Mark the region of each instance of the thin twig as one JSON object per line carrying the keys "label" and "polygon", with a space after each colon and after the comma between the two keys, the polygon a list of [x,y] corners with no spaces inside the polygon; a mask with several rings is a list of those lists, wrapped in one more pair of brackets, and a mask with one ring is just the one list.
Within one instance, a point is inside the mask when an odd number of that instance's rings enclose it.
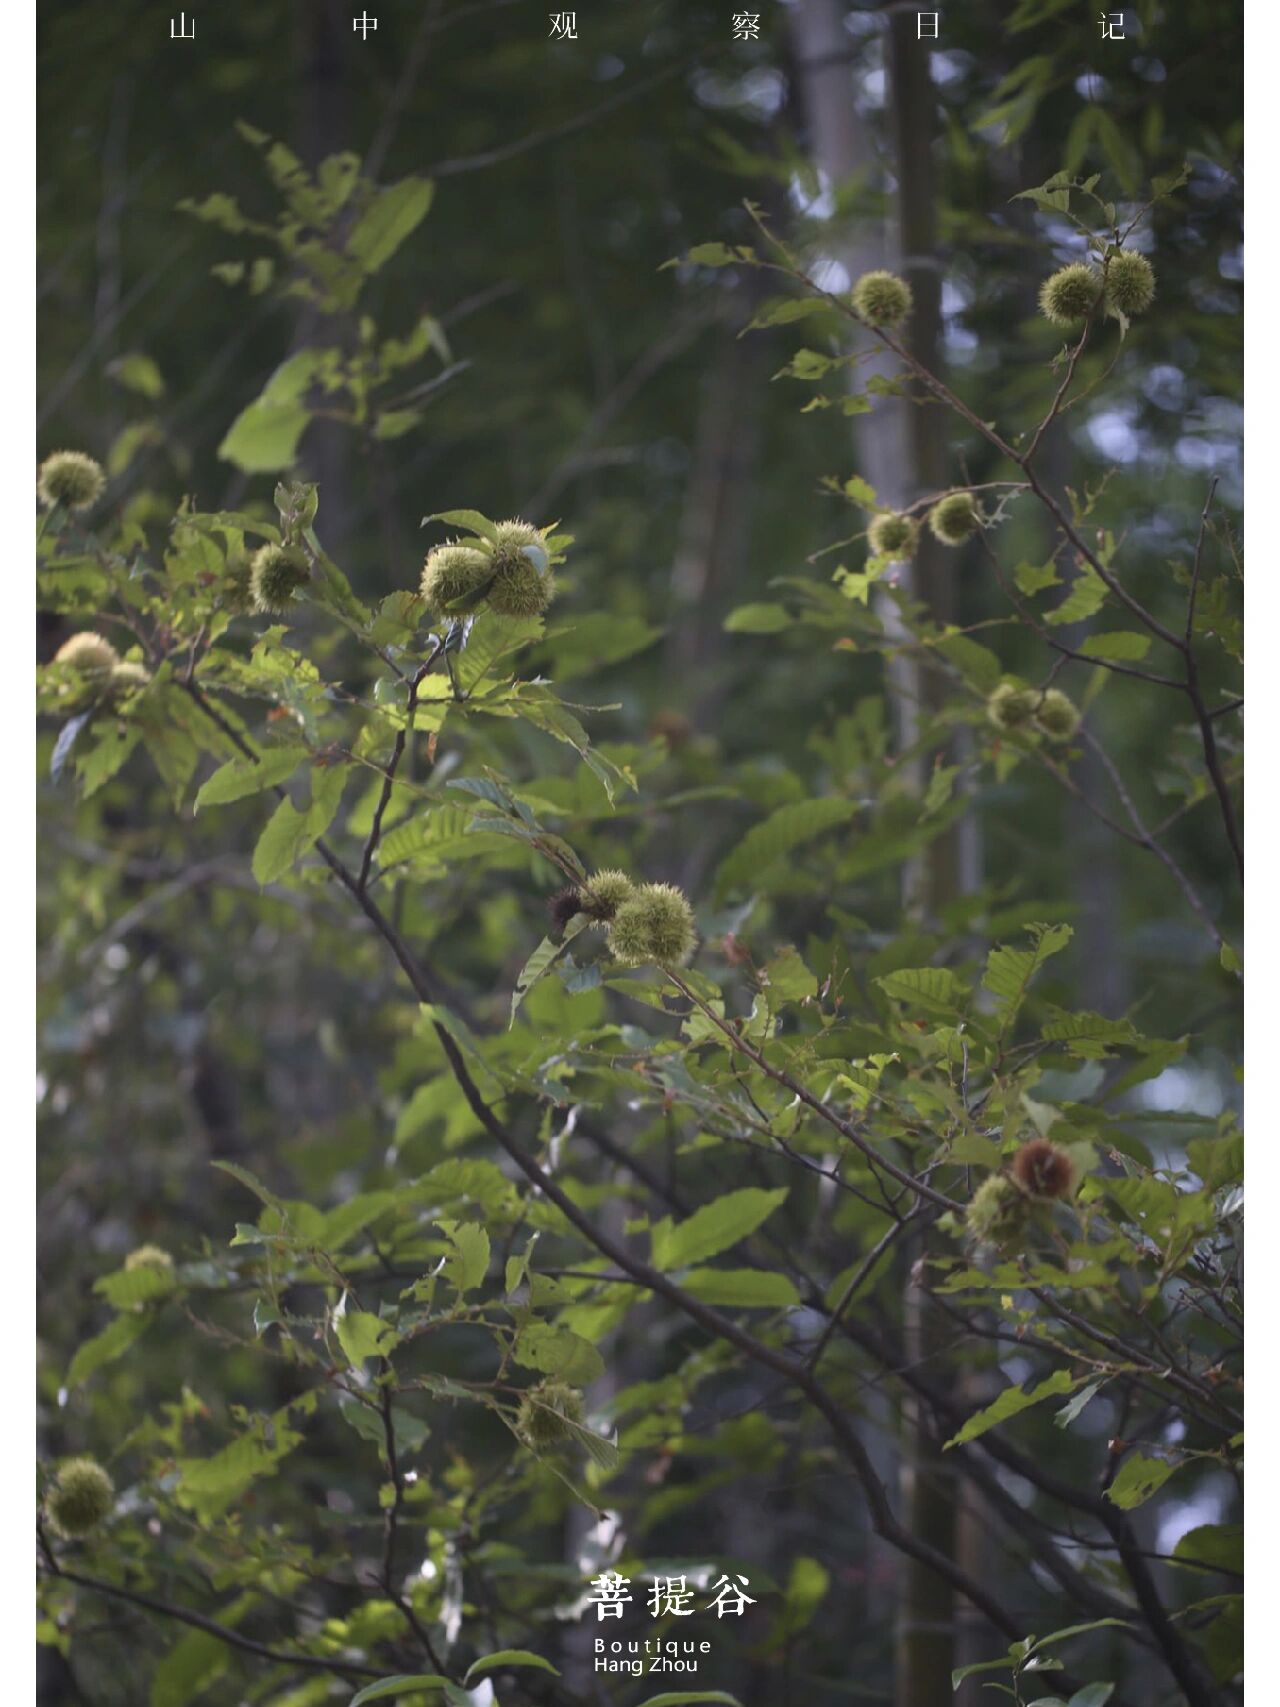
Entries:
{"label": "thin twig", "polygon": [[1024,462],[1029,464],[1034,457],[1045,433],[1061,411],[1065,396],[1074,378],[1077,366],[1087,343],[1092,324],[1092,312],[1086,319],[1080,337],[1071,354],[1066,371],[1048,411],[1035,430],[1030,444],[1024,454]]}
{"label": "thin twig", "polygon": [[946,1210],[957,1210],[961,1205],[899,1167],[875,1148],[856,1128],[787,1074],[772,1066],[765,1057],[699,998],[689,985],[671,968],[664,970],[671,983],[711,1021],[724,1036],[760,1070],[790,1092],[862,1152],[874,1171],[882,1169],[910,1191]]}
{"label": "thin twig", "polygon": [[1134,827],[1135,835],[1131,838],[1156,856],[1176,880],[1188,903],[1220,949],[1225,945],[1225,938],[1202,899],[1176,860],[1146,827],[1117,767],[1096,737],[1083,725],[1078,733],[1103,764],[1126,813]]}
{"label": "thin twig", "polygon": [[384,1383],[381,1390],[380,1409],[384,1433],[385,1461],[394,1496],[384,1515],[384,1543],[382,1567],[382,1585],[387,1595],[400,1610],[436,1671],[449,1676],[437,1652],[429,1631],[423,1623],[409,1598],[401,1593],[395,1582],[395,1554],[399,1519],[404,1499],[404,1478],[399,1466],[393,1407],[394,1367],[387,1358],[384,1362]]}
{"label": "thin twig", "polygon": [[1219,760],[1212,716],[1204,700],[1199,681],[1199,670],[1192,638],[1197,593],[1208,520],[1217,485],[1216,475],[1211,482],[1202,513],[1193,562],[1186,623],[1186,638],[1183,645],[1186,691],[1199,727],[1207,770],[1219,801],[1222,818],[1235,859],[1239,875],[1243,877],[1243,850],[1234,804]]}
{"label": "thin twig", "polygon": [[1137,669],[1117,661],[1082,652],[1057,639],[1031,609],[1006,577],[998,557],[984,531],[979,529],[979,542],[1003,591],[1023,619],[1045,643],[1065,659],[1082,662],[1155,685],[1183,692],[1183,683],[1175,678]]}
{"label": "thin twig", "polygon": [[898,1237],[919,1215],[919,1206],[910,1211],[902,1220],[892,1223],[859,1265],[842,1294],[826,1326],[812,1348],[807,1361],[810,1371],[815,1370],[824,1350],[839,1327],[846,1311],[869,1274],[881,1257]]}
{"label": "thin twig", "polygon": [[229,1627],[190,1609],[65,1567],[50,1551],[46,1556],[46,1570],[57,1578],[75,1583],[107,1597],[117,1599],[200,1630],[229,1646],[278,1664],[325,1671],[346,1677],[383,1678],[391,1674],[353,1663],[274,1648],[254,1640]]}
{"label": "thin twig", "polygon": [[397,732],[391,756],[385,771],[383,785],[375,810],[368,838],[361,859],[357,881],[360,892],[366,890],[372,862],[380,840],[383,820],[393,790],[396,773],[413,727],[420,686],[439,657],[443,648],[443,641],[438,641],[431,653],[410,679],[405,712],[405,722]]}

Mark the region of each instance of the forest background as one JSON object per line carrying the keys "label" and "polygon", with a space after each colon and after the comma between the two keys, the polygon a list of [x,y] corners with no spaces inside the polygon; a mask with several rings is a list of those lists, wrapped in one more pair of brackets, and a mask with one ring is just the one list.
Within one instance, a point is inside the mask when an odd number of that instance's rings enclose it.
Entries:
{"label": "forest background", "polygon": [[[663,265],[705,243],[760,244],[746,199],[837,297],[868,266],[902,266],[917,292],[916,332],[985,421],[1039,417],[1061,341],[1035,312],[1041,279],[1071,254],[1072,233],[1017,194],[1064,170],[1140,206],[1154,178],[1190,174],[1148,222],[1157,306],[1080,373],[1096,389],[1045,438],[1043,473],[1055,491],[1095,492],[1135,585],[1181,609],[1168,559],[1193,541],[1213,484],[1219,630],[1239,620],[1229,566],[1241,495],[1241,44],[1238,7],[1213,0],[1126,8],[1129,40],[1105,39],[1094,10],[1042,0],[948,9],[926,58],[913,14],[808,0],[764,13],[759,41],[733,41],[732,8],[656,4],[579,8],[577,42],[551,42],[543,11],[503,2],[396,7],[363,42],[338,5],[268,3],[198,18],[195,43],[173,41],[150,7],[50,7],[40,22],[39,451],[81,448],[107,467],[107,512],[145,530],[193,493],[201,509],[273,516],[278,476],[317,484],[323,546],[367,606],[417,583],[433,511],[518,515],[573,535],[555,618],[573,631],[530,655],[578,703],[596,749],[640,779],[613,809],[546,735],[521,735],[502,762],[605,865],[679,885],[695,900],[702,937],[766,957],[791,942],[822,980],[838,940],[860,979],[985,952],[1035,922],[1071,925],[1044,992],[1057,1008],[1134,1020],[1148,1038],[1188,1041],[1122,1090],[1122,1126],[1157,1170],[1230,1126],[1240,1098],[1238,977],[1168,869],[1083,806],[1133,777],[1143,822],[1169,819],[1178,868],[1228,945],[1240,943],[1237,875],[1194,740],[1158,693],[1098,691],[1094,664],[1063,674],[1106,752],[1081,751],[1068,789],[1042,765],[988,766],[989,725],[951,732],[920,780],[951,772],[910,833],[895,813],[766,862],[730,864],[751,827],[817,791],[856,801],[885,788],[911,687],[855,636],[864,606],[831,571],[860,568],[865,546],[819,556],[861,526],[855,475],[888,504],[1000,473],[971,429],[892,397],[846,412],[840,376],[794,370],[797,345],[834,349],[832,328],[781,323],[741,335],[776,289],[751,266]],[[200,1297],[201,1269],[260,1208],[220,1161],[326,1209],[486,1149],[482,1131],[403,1021],[394,967],[312,880],[257,884],[249,867],[262,801],[192,816],[191,798],[210,767],[158,776],[139,754],[84,801],[54,754],[62,723],[41,725],[40,1452],[111,1457],[143,1416],[208,1405],[210,1453],[242,1407],[268,1414],[291,1396],[227,1297]],[[678,1458],[636,1434],[626,1476],[599,1496],[652,1559],[687,1561],[704,1550],[767,1589],[720,1645],[714,1684],[747,1701],[913,1699],[903,1676],[993,1658],[1004,1645],[949,1601],[943,1660],[900,1627],[913,1586],[851,1489],[750,1382],[701,1401],[684,1366],[690,1404]],[[429,204],[354,303],[317,305],[287,292],[288,257],[254,271],[213,196],[268,222],[280,211],[260,138],[284,142],[308,168],[350,149],[371,182],[430,181]],[[559,879],[543,859],[491,849],[435,869],[405,924],[485,1021],[502,1023]],[[61,1584],[43,1637],[42,1701],[135,1701],[118,1662],[162,1668],[154,1699],[239,1700],[244,1655],[184,1638],[128,1601],[68,1600]],[[614,1235],[733,1186],[779,1187],[776,1160],[699,1151],[698,1123],[643,1099],[574,1165],[581,1201]],[[359,314],[407,345],[403,371],[355,426],[314,385],[294,407],[245,416],[286,356],[359,339]],[[976,545],[946,553],[926,541],[916,572],[937,613],[1035,681],[1049,666]],[[617,1556],[581,1502],[547,1478],[520,1483],[517,1563],[561,1593]],[[946,1483],[947,1551],[984,1577],[1027,1633],[1081,1621],[1018,1551]],[[122,1354],[70,1374],[78,1350],[124,1316],[98,1283],[148,1244],[190,1265],[191,1293]],[[594,1415],[630,1390],[664,1413],[679,1343],[660,1314],[619,1336],[605,1313]],[[337,1514],[378,1506],[358,1427],[318,1429],[277,1474]],[[1189,1531],[1239,1521],[1233,1474],[1210,1462],[1135,1515],[1144,1548],[1169,1555]],[[917,1317],[906,1248],[870,1271],[862,1308],[924,1360],[946,1356]],[[856,1402],[872,1458],[896,1491],[916,1416],[909,1393],[877,1380]],[[1069,1443],[1048,1418],[1031,1445],[1092,1486],[1120,1417],[1104,1399]],[[600,1698],[572,1639],[514,1589],[512,1646],[548,1652],[585,1701]],[[631,999],[546,982],[530,996],[524,1023],[566,1036]],[[1171,1686],[1155,1659],[1125,1657],[1104,1630],[1079,1676],[1112,1679],[1140,1702]],[[1108,1058],[1052,1063],[1033,1100],[1076,1107],[1110,1086]],[[1044,517],[1015,504],[998,541],[1009,569],[1047,559]],[[798,622],[783,577],[841,590],[850,626]],[[999,1392],[984,1350],[944,1371],[967,1414]],[[847,1282],[876,1242],[853,1227],[823,1279]],[[154,1591],[185,1606],[235,1604],[178,1573]],[[42,614],[38,655],[47,661],[77,623],[55,609]],[[426,1457],[448,1463],[466,1421],[434,1420]],[[1230,1699],[1231,1660],[1213,1651],[1204,1671]],[[1229,791],[1236,791],[1236,727],[1223,728]],[[317,1701],[331,1677],[288,1687]],[[1195,1598],[1166,1570],[1170,1603]]]}

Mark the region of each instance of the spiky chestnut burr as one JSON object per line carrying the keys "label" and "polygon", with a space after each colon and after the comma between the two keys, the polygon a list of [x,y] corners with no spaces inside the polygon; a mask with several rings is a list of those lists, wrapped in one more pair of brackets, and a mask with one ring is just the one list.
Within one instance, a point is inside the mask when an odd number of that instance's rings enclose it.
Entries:
{"label": "spiky chestnut burr", "polygon": [[1071,1156],[1066,1150],[1046,1139],[1036,1138],[1026,1142],[1016,1151],[1010,1164],[1010,1171],[1018,1186],[1030,1197],[1047,1200],[1061,1199],[1070,1195],[1075,1184],[1075,1171]]}
{"label": "spiky chestnut burr", "polygon": [[867,325],[877,329],[891,330],[904,323],[913,309],[913,295],[909,284],[897,275],[885,270],[873,270],[861,275],[853,287],[851,299],[854,310]]}
{"label": "spiky chestnut burr", "polygon": [[1048,688],[1040,697],[1034,713],[1034,722],[1054,742],[1066,742],[1075,734],[1080,722],[1080,714],[1074,703],[1065,693],[1055,688]]}
{"label": "spiky chestnut burr", "polygon": [[250,567],[250,585],[253,608],[260,613],[283,614],[292,607],[297,592],[310,578],[310,566],[306,555],[297,547],[268,544],[261,547],[254,553]]}
{"label": "spiky chestnut burr", "polygon": [[437,618],[467,610],[479,601],[494,572],[489,553],[456,540],[434,547],[426,557],[419,588],[430,613]]}
{"label": "spiky chestnut burr", "polygon": [[692,910],[685,895],[675,886],[664,884],[648,884],[640,887],[618,907],[609,929],[609,947],[615,958],[624,965],[637,966],[652,962],[666,966],[682,965],[692,955],[696,940]]}
{"label": "spiky chestnut burr", "polygon": [[953,547],[963,544],[982,524],[977,504],[971,492],[962,490],[949,493],[935,503],[929,512],[928,521],[931,532],[940,543]]}
{"label": "spiky chestnut burr", "polygon": [[572,1435],[572,1430],[567,1423],[581,1423],[583,1411],[582,1395],[578,1390],[560,1381],[546,1380],[526,1390],[521,1396],[515,1425],[517,1432],[532,1448],[545,1449]]}
{"label": "spiky chestnut burr", "polygon": [[869,524],[867,536],[871,551],[876,555],[901,560],[912,556],[917,546],[919,534],[919,524],[911,515],[889,512],[876,515]]}
{"label": "spiky chestnut burr", "polygon": [[1034,689],[1019,687],[1011,683],[1002,683],[989,695],[986,708],[988,720],[997,728],[1007,733],[1026,728],[1034,718],[1038,695]]}
{"label": "spiky chestnut burr", "polygon": [[46,1507],[51,1527],[62,1537],[76,1537],[86,1534],[102,1522],[111,1511],[114,1501],[114,1486],[106,1470],[92,1457],[84,1456],[67,1460],[59,1468],[55,1482],[46,1499]]}
{"label": "spiky chestnut burr", "polygon": [[48,507],[59,504],[70,510],[81,510],[92,506],[102,494],[106,483],[106,476],[100,464],[87,454],[74,451],[53,452],[39,467],[37,479],[37,490],[40,501]]}
{"label": "spiky chestnut burr", "polygon": [[1106,297],[1109,304],[1128,317],[1140,315],[1150,307],[1155,297],[1156,281],[1152,265],[1145,255],[1133,250],[1122,250],[1108,257],[1105,272]]}
{"label": "spiky chestnut burr", "polygon": [[1039,305],[1042,313],[1054,326],[1066,328],[1085,320],[1093,310],[1102,289],[1102,278],[1095,268],[1085,263],[1072,263],[1057,270],[1043,282],[1039,295]]}

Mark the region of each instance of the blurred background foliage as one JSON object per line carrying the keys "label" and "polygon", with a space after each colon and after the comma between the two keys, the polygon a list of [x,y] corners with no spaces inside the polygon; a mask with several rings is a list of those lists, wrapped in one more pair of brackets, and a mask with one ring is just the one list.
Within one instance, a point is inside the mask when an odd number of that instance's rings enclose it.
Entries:
{"label": "blurred background foliage", "polygon": [[[384,4],[366,42],[331,0],[196,8],[196,41],[173,42],[154,6],[47,6],[40,21],[40,452],[81,447],[108,467],[108,507],[127,526],[156,524],[186,492],[203,508],[270,512],[274,474],[237,468],[218,448],[287,354],[312,346],[362,350],[364,314],[382,339],[425,340],[358,427],[309,407],[296,472],[320,485],[322,539],[365,601],[417,583],[427,513],[460,504],[564,525],[577,537],[556,614],[579,622],[577,655],[561,644],[554,675],[578,698],[618,705],[589,719],[594,741],[643,779],[619,817],[544,738],[520,735],[537,794],[573,806],[579,852],[684,885],[706,931],[795,941],[818,968],[890,945],[891,964],[919,964],[947,940],[991,937],[1027,918],[1070,920],[1077,935],[1048,975],[1048,996],[1193,1041],[1182,1059],[1131,1093],[1135,1130],[1158,1160],[1237,1103],[1237,996],[1166,873],[1028,764],[967,797],[977,867],[959,895],[903,935],[900,835],[874,822],[823,859],[797,858],[744,916],[730,916],[711,891],[716,866],[762,813],[811,792],[857,791],[883,755],[883,665],[802,628],[727,633],[733,609],[776,599],[776,577],[825,578],[858,550],[810,560],[858,524],[820,480],[859,473],[870,425],[833,407],[800,413],[812,389],[777,374],[799,341],[787,327],[740,335],[761,297],[749,271],[659,270],[698,242],[749,242],[748,196],[839,292],[848,241],[884,242],[901,167],[882,9],[821,6],[866,146],[863,170],[838,184],[823,170],[805,94],[804,0],[763,10],[760,41],[734,42],[730,7],[621,0],[578,8],[578,41],[550,42],[546,10],[518,0]],[[475,1134],[456,1096],[413,1097],[423,1062],[379,944],[355,930],[313,885],[258,892],[245,860],[254,804],[210,819],[170,816],[158,778],[134,763],[86,803],[50,780],[54,727],[41,730],[41,1422],[48,1451],[113,1450],[112,1432],[154,1404],[158,1382],[208,1387],[208,1337],[177,1316],[63,1404],[68,1358],[105,1319],[93,1282],[143,1240],[194,1256],[244,1215],[243,1193],[208,1162],[239,1160],[293,1194],[327,1202],[425,1168]],[[1098,514],[1123,543],[1126,581],[1156,610],[1179,610],[1195,526],[1213,476],[1228,527],[1241,499],[1241,17],[1226,0],[1128,6],[1126,42],[1102,40],[1096,7],[975,3],[944,8],[927,103],[914,116],[932,134],[943,360],[954,388],[1013,432],[1039,419],[1057,340],[1034,311],[1040,278],[1073,251],[1068,232],[1010,197],[1058,169],[1102,173],[1110,195],[1139,199],[1150,177],[1190,164],[1190,181],[1151,221],[1159,300],[1120,351],[1086,359],[1099,390],[1066,418],[1049,452],[1055,486],[1104,490]],[[723,1558],[758,1557],[763,1512],[772,1570],[816,1620],[792,1668],[787,1628],[743,1630],[770,1657],[764,1701],[889,1698],[892,1562],[872,1542],[842,1547],[824,1501],[802,1496],[758,1410],[706,1434],[704,1476],[640,1489],[635,1520],[665,1557],[712,1535]],[[274,245],[178,209],[224,193],[252,220],[275,221],[280,203],[238,121],[287,144],[309,167],[349,149],[378,183],[422,176],[435,185],[429,214],[353,308],[288,293],[286,267],[251,269]],[[518,970],[544,931],[548,868],[517,855],[403,898],[400,922],[488,1018],[500,1018]],[[1093,720],[1152,821],[1187,806],[1170,844],[1229,937],[1239,925],[1233,873],[1212,802],[1197,802],[1198,751],[1159,695],[1107,690]],[[976,553],[954,561],[954,613],[1015,671],[1042,673],[1039,643],[1014,621]],[[365,1501],[368,1476],[331,1432],[314,1441],[298,1500]],[[223,1344],[218,1385],[225,1400],[267,1406],[283,1397],[256,1353]],[[78,1685],[54,1666],[47,1701],[139,1699],[107,1664],[92,1663]],[[1000,541],[1011,562],[1046,556],[1039,518],[1016,507]],[[992,476],[983,444],[949,422],[948,478]],[[544,984],[528,1006],[553,1029],[569,996]],[[529,1528],[563,1517],[555,1490],[525,1507]],[[621,1187],[607,1171],[580,1189],[602,1212]],[[1083,1100],[1103,1071],[1087,1063],[1056,1094]],[[1239,609],[1224,591],[1215,628],[1233,650]],[[660,1121],[643,1135],[660,1168],[674,1167]],[[44,616],[38,646],[50,657],[67,625]],[[1228,1511],[1230,1493],[1212,1485],[1199,1519]],[[103,1631],[103,1654],[137,1630],[131,1622]],[[1223,720],[1222,748],[1235,775],[1235,720]]]}

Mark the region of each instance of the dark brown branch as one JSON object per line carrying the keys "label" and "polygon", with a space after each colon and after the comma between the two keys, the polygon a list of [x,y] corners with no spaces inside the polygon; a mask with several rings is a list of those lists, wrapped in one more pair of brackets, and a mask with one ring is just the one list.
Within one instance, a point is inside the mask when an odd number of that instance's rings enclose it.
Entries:
{"label": "dark brown branch", "polygon": [[1066,371],[1048,411],[1035,430],[1030,444],[1023,455],[1024,464],[1029,464],[1034,457],[1045,433],[1061,412],[1065,397],[1074,378],[1077,367],[1087,343],[1093,320],[1092,312],[1085,322],[1080,337],[1071,354]]}
{"label": "dark brown branch", "polygon": [[1182,691],[1182,683],[1175,678],[1137,669],[1117,661],[1099,657],[1076,650],[1054,636],[1029,607],[1006,578],[998,558],[984,531],[979,530],[979,541],[1002,589],[1021,617],[1039,636],[1043,641],[1064,658],[1085,663],[1156,685]]}
{"label": "dark brown branch", "polygon": [[439,161],[425,169],[427,177],[436,179],[487,168],[588,127],[607,114],[640,98],[659,85],[689,70],[696,61],[696,57],[664,67],[651,75],[641,78],[584,112],[555,124],[477,154]]}
{"label": "dark brown branch", "polygon": [[[1188,1647],[1165,1608],[1153,1578],[1124,1512],[1104,1497],[1094,1495],[1062,1480],[1038,1458],[1033,1460],[1006,1441],[999,1427],[987,1430],[976,1444],[988,1455],[1061,1504],[1089,1515],[1107,1531],[1134,1590],[1141,1611],[1169,1670],[1180,1685],[1191,1707],[1216,1707],[1214,1692],[1206,1685]],[[845,1319],[842,1332],[926,1400],[937,1416],[956,1429],[968,1420],[950,1392],[934,1385],[919,1368],[903,1362],[869,1325],[856,1317]]]}
{"label": "dark brown branch", "polygon": [[1196,601],[1209,516],[1217,486],[1216,476],[1211,483],[1202,513],[1193,560],[1183,649],[1185,672],[1185,686],[1200,732],[1206,767],[1218,798],[1224,825],[1240,876],[1243,877],[1243,850],[1236,813],[1229,786],[1222,771],[1213,724],[1213,715],[1207,707],[1200,685],[1198,665],[1192,638]]}
{"label": "dark brown branch", "polygon": [[808,1368],[815,1370],[828,1343],[838,1329],[849,1306],[879,1259],[916,1218],[919,1212],[918,1205],[901,1220],[892,1223],[859,1265],[846,1287],[821,1334],[808,1355]]}
{"label": "dark brown branch", "polygon": [[[1116,598],[1127,607],[1150,632],[1178,650],[1183,651],[1183,642],[1130,593],[1095,552],[1090,548],[1056,500],[1027,462],[1027,457],[1019,453],[992,427],[981,419],[948,387],[934,376],[892,335],[879,331],[878,336],[938,399],[958,414],[1006,458],[1024,471],[1030,489],[1054,520],[1060,532],[1084,562],[1090,566]],[[849,304],[843,304],[842,311],[847,317],[857,317]]]}
{"label": "dark brown branch", "polygon": [[[315,844],[317,852],[352,895],[361,909],[384,937],[404,970],[422,982],[425,1001],[443,1001],[446,993],[427,970],[419,966],[405,943],[372,899],[360,886],[356,878],[321,837]],[[194,683],[184,683],[186,689],[201,708],[232,742],[241,753],[255,762],[260,762],[260,756],[249,741],[223,716]],[[273,792],[282,800],[289,796],[282,785],[274,785]]]}
{"label": "dark brown branch", "polygon": [[366,889],[373,859],[380,841],[383,819],[392,794],[396,773],[412,731],[420,686],[443,651],[443,642],[439,640],[428,657],[415,672],[410,680],[405,711],[405,723],[396,735],[391,756],[385,771],[382,789],[375,809],[369,835],[362,855],[357,882],[358,889],[362,892]]}
{"label": "dark brown branch", "polygon": [[188,1608],[66,1568],[51,1552],[46,1551],[47,1571],[51,1575],[202,1631],[231,1647],[277,1664],[330,1672],[342,1677],[360,1677],[376,1679],[393,1675],[353,1663],[278,1649],[256,1641],[229,1627]]}
{"label": "dark brown branch", "polygon": [[714,1336],[736,1347],[754,1362],[785,1378],[824,1417],[845,1458],[849,1461],[866,1496],[873,1528],[889,1545],[929,1566],[961,1593],[1001,1631],[1016,1639],[1019,1628],[1000,1601],[948,1558],[903,1529],[894,1516],[886,1490],[846,1412],[800,1361],[759,1341],[731,1319],[694,1298],[657,1269],[635,1257],[596,1226],[495,1117],[477,1089],[453,1037],[438,1020],[434,1029],[471,1111],[522,1172],[596,1250],[651,1291],[671,1303]]}
{"label": "dark brown branch", "polygon": [[[894,353],[926,389],[1025,474],[1027,484],[1081,560],[1092,568],[1113,596],[1129,610],[1148,631],[1178,652],[1184,660],[1185,678],[1181,686],[1191,703],[1200,734],[1206,768],[1219,803],[1225,831],[1239,872],[1243,876],[1243,853],[1234,805],[1219,759],[1211,714],[1203,698],[1193,646],[1187,634],[1177,635],[1148,610],[1125,586],[1090,546],[1029,464],[1030,452],[1018,453],[990,423],[984,421],[889,332],[872,328],[878,340]],[[784,262],[758,260],[755,264],[788,277],[810,294],[825,301],[843,317],[864,326],[851,302],[819,287],[795,265],[788,249],[770,235],[755,211],[751,210],[764,235],[785,258]],[[1213,489],[1202,518],[1197,554],[1198,564]]]}
{"label": "dark brown branch", "polygon": [[817,1098],[796,1080],[772,1066],[765,1057],[699,998],[683,979],[672,970],[666,968],[666,976],[722,1033],[733,1047],[745,1055],[759,1070],[789,1091],[857,1148],[865,1156],[873,1171],[881,1169],[914,1194],[933,1203],[944,1210],[955,1210],[963,1206],[899,1167],[876,1149],[854,1126]]}
{"label": "dark brown branch", "polygon": [[1080,731],[1081,737],[1101,761],[1136,832],[1130,838],[1155,855],[1173,875],[1190,906],[1220,949],[1224,945],[1225,939],[1198,893],[1175,859],[1147,828],[1137,809],[1118,769],[1097,738],[1083,725]]}
{"label": "dark brown branch", "polygon": [[[702,1303],[658,1270],[631,1254],[597,1227],[508,1131],[481,1096],[452,1034],[439,1019],[432,1019],[435,1033],[463,1096],[482,1126],[535,1186],[597,1251],[651,1292],[666,1299],[703,1328],[793,1385],[825,1419],[840,1449],[852,1467],[867,1499],[873,1528],[892,1547],[934,1569],[1008,1637],[1018,1640],[1020,1627],[1001,1602],[951,1560],[905,1530],[894,1516],[888,1494],[846,1412],[800,1360],[766,1345],[715,1308]],[[359,889],[355,878],[330,851],[325,851],[328,862],[388,944],[420,1001],[435,1002],[435,983],[418,964],[378,908]],[[918,1192],[923,1188],[906,1174],[901,1181]],[[926,1187],[922,1193],[950,1203]]]}
{"label": "dark brown branch", "polygon": [[394,1496],[384,1514],[384,1542],[381,1578],[384,1591],[401,1612],[437,1673],[449,1676],[436,1651],[429,1631],[421,1621],[410,1599],[401,1593],[395,1583],[395,1557],[398,1526],[404,1498],[404,1478],[399,1466],[393,1409],[394,1369],[389,1359],[384,1361],[384,1382],[381,1393],[380,1408],[384,1434],[384,1457]]}
{"label": "dark brown branch", "polygon": [[[1012,1640],[1022,1632],[1001,1601],[954,1562],[903,1528],[892,1511],[886,1490],[846,1412],[803,1362],[758,1340],[719,1310],[704,1304],[600,1230],[506,1129],[483,1099],[449,1030],[438,1018],[432,1022],[445,1057],[467,1103],[483,1127],[535,1187],[596,1250],[639,1284],[666,1300],[713,1335],[786,1380],[821,1414],[863,1489],[874,1529],[888,1544],[938,1573]],[[1086,1507],[1111,1533],[1149,1625],[1171,1671],[1194,1707],[1213,1707],[1181,1636],[1169,1619],[1122,1514],[1099,1501]],[[438,987],[339,858],[321,840],[316,847],[392,951],[419,999],[430,1004],[438,1000]],[[915,1192],[951,1207],[951,1201],[875,1155],[874,1159]],[[242,752],[257,758],[250,744],[210,707],[193,685],[190,689]],[[826,1120],[839,1121],[822,1104],[784,1078],[780,1079]],[[729,1030],[729,1039],[754,1057],[755,1053]],[[780,1077],[763,1059],[755,1063],[772,1078]],[[1080,1506],[1080,1497],[1070,1489],[1070,1503]],[[863,1149],[860,1135],[843,1132]]]}

